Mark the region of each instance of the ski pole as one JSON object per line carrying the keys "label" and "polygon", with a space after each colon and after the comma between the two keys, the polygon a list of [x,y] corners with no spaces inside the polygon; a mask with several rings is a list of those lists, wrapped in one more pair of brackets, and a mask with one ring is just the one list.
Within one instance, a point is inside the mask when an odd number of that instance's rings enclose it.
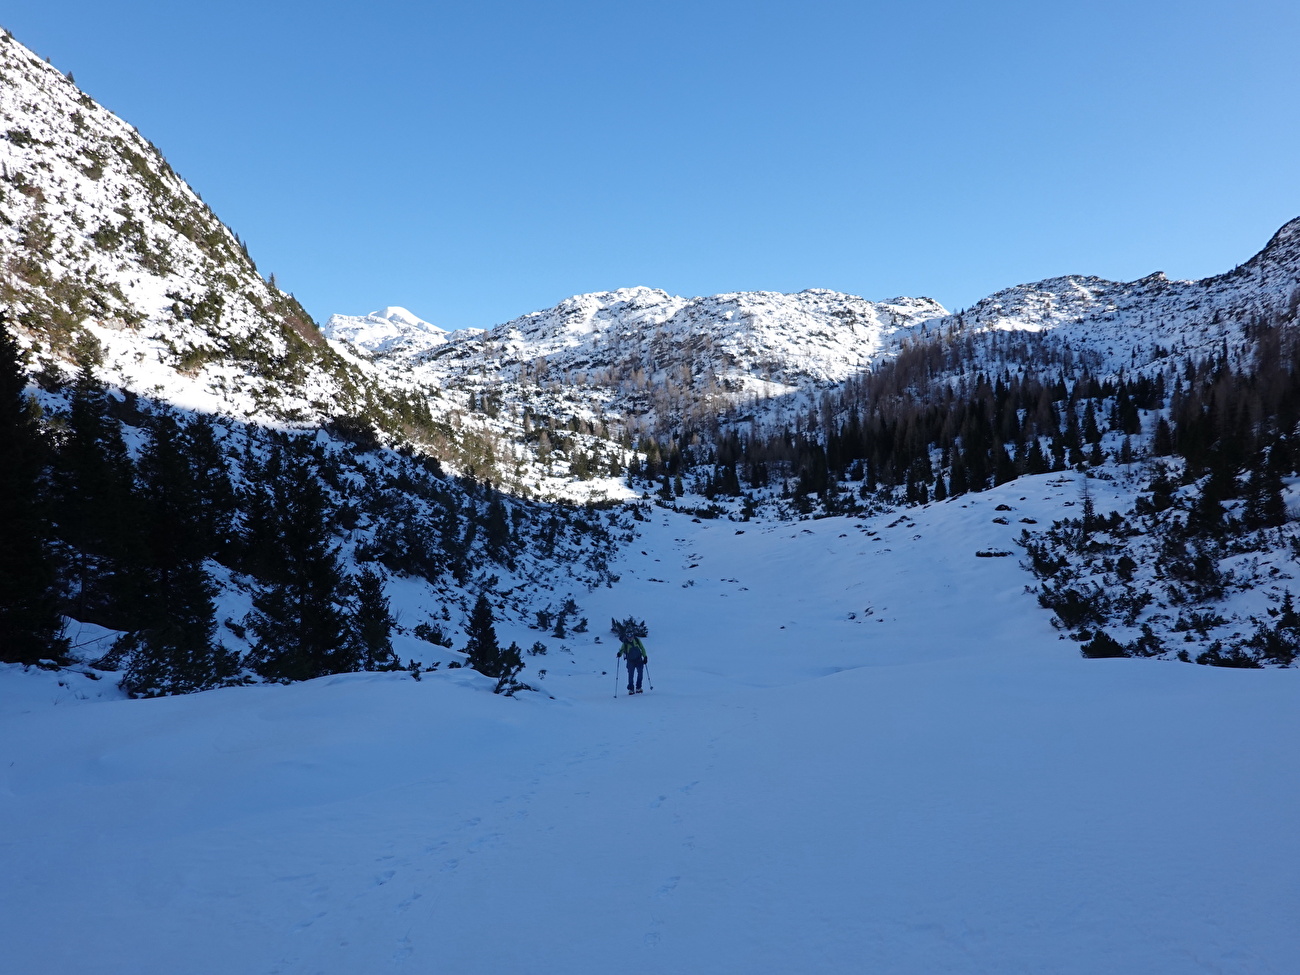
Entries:
{"label": "ski pole", "polygon": [[616,700],[618,696],[617,692],[619,677],[619,662],[616,654],[616,661],[614,667],[614,674],[615,678],[614,689],[614,697]]}
{"label": "ski pole", "polygon": [[654,690],[653,682],[651,677],[648,663],[648,659],[644,663],[645,668],[646,678],[650,690]]}

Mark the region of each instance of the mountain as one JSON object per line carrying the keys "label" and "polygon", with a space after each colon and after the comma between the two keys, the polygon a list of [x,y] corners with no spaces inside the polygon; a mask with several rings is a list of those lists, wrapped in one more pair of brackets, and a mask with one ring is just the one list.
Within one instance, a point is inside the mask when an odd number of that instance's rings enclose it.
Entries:
{"label": "mountain", "polygon": [[1245,326],[1279,309],[1300,304],[1300,221],[1299,217],[1282,226],[1261,251],[1229,272],[1196,281],[1174,281],[1159,271],[1132,282],[1114,282],[1091,276],[1064,276],[998,291],[966,310],[934,322],[935,327],[956,332],[1019,331],[1047,333],[1053,341],[1093,355],[1098,370],[1107,374],[1164,363],[1172,355],[1196,358],[1214,354],[1225,344],[1239,348]]}
{"label": "mountain", "polygon": [[933,300],[900,298],[878,303],[826,290],[810,290],[791,295],[759,291],[683,299],[645,286],[571,297],[553,308],[532,313],[436,348],[412,348],[402,362],[424,384],[490,396],[517,410],[547,415],[652,427],[761,400],[824,389],[857,375],[911,334],[923,333],[927,323],[947,313]]}
{"label": "mountain", "polygon": [[1197,281],[1171,281],[1159,271],[1133,282],[1115,282],[1091,276],[1063,276],[1004,289],[955,314],[928,298],[899,298],[878,303],[831,291],[811,290],[792,295],[759,292],[685,298],[644,287],[573,296],[551,307],[446,343],[424,337],[423,327],[391,323],[389,318],[331,319],[330,337],[365,352],[384,352],[386,366],[423,385],[492,398],[518,411],[592,422],[667,439],[676,431],[729,414],[760,419],[803,408],[825,393],[894,359],[906,346],[997,333],[1020,333],[1041,346],[1081,356],[1095,374],[1106,375],[1163,368],[1174,357],[1200,358],[1228,347],[1240,349],[1249,323],[1300,300],[1300,219],[1283,226],[1260,252],[1230,272]]}
{"label": "mountain", "polygon": [[[52,597],[72,646],[66,662],[96,666],[136,694],[169,693],[288,674],[258,660],[294,642],[299,625],[276,616],[285,607],[306,605],[284,582],[315,575],[314,615],[338,652],[289,669],[295,674],[397,664],[396,650],[367,661],[353,650],[367,613],[376,646],[388,647],[390,630],[407,666],[445,660],[471,603],[488,592],[499,618],[530,618],[549,607],[566,622],[550,634],[578,625],[579,590],[605,584],[615,515],[542,506],[504,495],[491,484],[503,449],[495,435],[460,421],[455,403],[372,362],[372,352],[333,346],[294,298],[260,275],[244,247],[144,137],[7,34],[0,34],[0,331],[14,334],[20,360],[5,367],[27,371],[32,412],[18,427],[39,432],[23,491],[41,500],[35,547],[58,571]],[[433,343],[447,342],[442,331],[392,307],[363,327]],[[0,660],[60,660],[58,649],[31,655],[0,644]],[[381,606],[401,593],[403,620],[388,619]]]}
{"label": "mountain", "polygon": [[133,128],[77,88],[69,79],[4,33],[0,37],[0,246],[7,258],[0,266],[0,297],[29,352],[31,369],[53,383],[70,374],[78,361],[92,361],[102,379],[123,390],[242,419],[313,424],[344,414],[365,415],[394,430],[397,404],[378,377],[352,358],[334,351],[299,302],[260,275],[243,244],[172,169],[160,152]]}
{"label": "mountain", "polygon": [[329,339],[377,356],[397,354],[421,355],[447,343],[448,332],[420,319],[405,308],[390,306],[363,316],[332,315],[321,331]]}
{"label": "mountain", "polygon": [[491,328],[447,332],[398,307],[364,316],[334,316],[321,331],[291,296],[263,278],[241,244],[139,133],[80,91],[64,76],[6,35],[0,43],[0,187],[0,245],[10,257],[0,268],[0,295],[28,351],[30,369],[48,384],[70,376],[78,360],[92,359],[102,380],[125,391],[247,420],[312,425],[333,421],[371,427],[437,457],[453,471],[485,476],[517,493],[576,499],[621,496],[615,481],[635,459],[631,448],[646,437],[663,450],[743,421],[777,429],[833,392],[892,362],[909,346],[986,334],[1037,335],[1036,343],[1083,357],[1095,374],[1158,368],[1173,356],[1207,356],[1224,345],[1237,348],[1251,319],[1290,302],[1300,280],[1297,224],[1284,226],[1259,254],[1227,274],[1199,281],[1170,281],[1157,274],[1127,284],[1074,275],[1006,289],[955,315],[925,297],[873,301],[821,289],[790,295],[759,292],[685,298],[642,287],[578,296]]}
{"label": "mountain", "polygon": [[591,375],[612,370],[617,378],[638,369],[646,372],[646,382],[671,381],[674,373],[707,374],[717,388],[737,394],[833,384],[859,372],[903,333],[945,314],[943,307],[928,299],[899,298],[886,302],[869,302],[857,297],[824,290],[810,290],[791,295],[767,292],[737,293],[686,299],[646,287],[570,297],[551,309],[532,313],[485,331],[479,338],[430,357],[442,371],[455,374],[489,361],[500,378],[517,378],[544,357],[547,369]]}

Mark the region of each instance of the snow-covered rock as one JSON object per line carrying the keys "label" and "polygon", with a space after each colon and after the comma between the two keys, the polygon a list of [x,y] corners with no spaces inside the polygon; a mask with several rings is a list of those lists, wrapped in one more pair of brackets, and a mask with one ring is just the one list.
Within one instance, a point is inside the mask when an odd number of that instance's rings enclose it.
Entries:
{"label": "snow-covered rock", "polygon": [[429,358],[429,369],[445,378],[490,367],[503,378],[512,378],[544,359],[548,369],[623,376],[639,369],[652,381],[689,367],[694,376],[705,376],[718,386],[740,391],[775,383],[791,387],[828,384],[844,380],[865,368],[901,334],[947,314],[940,304],[929,299],[898,298],[878,303],[828,290],[812,289],[795,294],[744,292],[684,299],[646,286],[574,296],[549,309],[534,312],[487,330]]}
{"label": "snow-covered rock", "polygon": [[75,359],[96,362],[100,378],[121,388],[195,409],[265,422],[315,423],[366,402],[360,391],[378,380],[332,349],[296,300],[262,278],[242,245],[138,131],[78,89],[72,81],[8,35],[0,31],[0,253],[0,309],[9,315],[31,356],[32,369],[69,375]]}
{"label": "snow-covered rock", "polygon": [[322,330],[328,339],[344,343],[374,355],[384,355],[396,352],[419,354],[446,344],[448,337],[447,331],[417,317],[407,309],[397,306],[389,306],[363,316],[332,315]]}
{"label": "snow-covered rock", "polygon": [[1193,281],[1171,280],[1159,271],[1132,282],[1118,282],[1082,275],[1063,276],[1001,290],[966,310],[933,323],[939,328],[951,328],[957,332],[1001,330],[1051,333],[1052,339],[1094,353],[1103,372],[1140,368],[1179,354],[1197,359],[1240,344],[1243,327],[1254,319],[1300,299],[1300,221],[1299,217],[1282,226],[1261,251],[1228,273]]}

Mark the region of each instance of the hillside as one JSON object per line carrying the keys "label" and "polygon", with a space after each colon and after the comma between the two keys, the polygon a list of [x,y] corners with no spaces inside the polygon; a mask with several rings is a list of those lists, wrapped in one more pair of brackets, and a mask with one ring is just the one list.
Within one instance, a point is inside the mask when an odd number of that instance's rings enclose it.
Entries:
{"label": "hillside", "polygon": [[[460,422],[438,390],[397,384],[365,356],[335,349],[292,297],[261,276],[243,246],[141,135],[8,35],[0,34],[0,333],[6,492],[0,531],[23,542],[0,552],[0,581],[7,593],[0,617],[0,660],[89,667],[139,694],[173,693],[256,679],[285,679],[338,670],[424,665],[445,658],[477,598],[490,594],[494,612],[518,619],[573,601],[587,586],[604,585],[618,517],[564,506],[546,508],[502,495],[491,482],[508,451]],[[61,616],[20,637],[9,628],[9,599],[56,607]],[[284,670],[281,647],[315,620],[321,626],[316,649]],[[363,618],[392,624],[371,634],[377,656],[360,647]],[[311,605],[281,588],[313,574]],[[388,620],[382,604],[401,594],[407,617]],[[275,618],[292,606],[297,621]]]}
{"label": "hillside", "polygon": [[1300,218],[1281,228],[1259,253],[1227,273],[1197,281],[1171,281],[1158,271],[1134,282],[1114,282],[1090,276],[1065,276],[1004,289],[955,314],[929,299],[898,298],[878,303],[834,292],[813,290],[791,295],[762,292],[683,298],[645,287],[574,296],[557,305],[490,328],[457,333],[449,345],[439,331],[415,330],[398,339],[386,319],[333,317],[330,336],[342,346],[380,353],[381,362],[409,378],[494,399],[519,412],[594,420],[661,439],[731,414],[766,419],[806,407],[820,396],[892,360],[908,345],[958,341],[993,332],[1027,333],[1055,354],[1068,349],[1099,376],[1158,371],[1172,362],[1215,355],[1225,344],[1240,351],[1247,325],[1300,300]]}
{"label": "hillside", "polygon": [[987,297],[966,310],[934,323],[957,334],[997,330],[1039,332],[1096,360],[1095,371],[1104,375],[1163,368],[1171,358],[1193,360],[1212,356],[1226,344],[1236,350],[1242,343],[1244,327],[1281,309],[1300,305],[1300,221],[1299,217],[1280,228],[1261,251],[1229,272],[1196,281],[1174,281],[1157,272],[1132,282],[1114,282],[1087,276],[1065,276],[1006,289]]}
{"label": "hillside", "polygon": [[293,298],[262,279],[244,248],[142,136],[5,33],[0,36],[0,158],[4,191],[0,203],[0,246],[8,257],[0,269],[0,296],[32,348],[32,367],[53,381],[69,372],[76,356],[90,357],[112,385],[197,408],[255,418],[317,422],[361,401],[355,370],[330,350],[315,325]]}
{"label": "hillside", "polygon": [[[95,973],[392,972],[889,972],[895,975],[1021,971],[1059,975],[1287,972],[1300,951],[1294,926],[1276,921],[1300,908],[1291,868],[1296,859],[1296,671],[1251,671],[1083,658],[1047,624],[1014,558],[979,558],[976,552],[1011,549],[1022,518],[1045,522],[1083,494],[1083,476],[1045,475],[894,517],[743,527],[658,513],[614,566],[622,581],[584,601],[593,620],[634,611],[648,619],[652,691],[626,699],[603,626],[540,659],[549,693],[504,700],[471,671],[339,676],[287,687],[236,688],[156,701],[78,702],[101,685],[73,677],[0,683],[0,829],[9,844],[0,890],[0,935],[17,970]],[[1124,505],[1124,493],[1104,483],[1092,485],[1100,508]],[[530,640],[527,628],[502,627],[502,639]]]}

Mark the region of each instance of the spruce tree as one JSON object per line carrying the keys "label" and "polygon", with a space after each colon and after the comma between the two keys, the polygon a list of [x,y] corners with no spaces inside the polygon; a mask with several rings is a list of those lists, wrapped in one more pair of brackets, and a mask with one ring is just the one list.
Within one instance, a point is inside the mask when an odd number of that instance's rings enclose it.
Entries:
{"label": "spruce tree", "polygon": [[142,591],[140,628],[119,641],[113,652],[128,659],[122,687],[136,697],[190,692],[216,686],[234,674],[234,654],[215,643],[216,622],[213,598],[215,590],[203,565],[211,535],[197,486],[197,473],[186,451],[179,423],[166,413],[153,419],[139,463],[140,492],[148,511],[144,533],[146,557],[138,574]]}
{"label": "spruce tree", "polygon": [[141,560],[138,501],[134,488],[134,469],[117,422],[108,412],[104,388],[96,379],[89,363],[84,361],[73,385],[67,429],[55,457],[53,482],[55,533],[70,548],[71,616],[115,629],[135,629],[138,622],[140,591],[136,570]]}
{"label": "spruce tree", "polygon": [[153,616],[147,628],[125,635],[114,649],[115,653],[124,656],[127,661],[121,687],[133,696],[146,697],[187,693],[219,686],[234,676],[238,668],[237,655],[216,641],[212,583],[200,563],[188,562],[174,567],[170,573],[165,596],[160,591],[154,594],[154,599],[167,598],[166,612]]}
{"label": "spruce tree", "polygon": [[236,498],[230,476],[229,465],[217,437],[216,426],[210,417],[200,414],[186,424],[183,435],[183,449],[192,471],[197,504],[201,513],[200,525],[204,536],[204,546],[209,556],[218,556],[227,551],[234,538],[234,518],[236,511]]}
{"label": "spruce tree", "polygon": [[396,663],[391,640],[391,629],[394,622],[389,602],[385,594],[383,576],[367,565],[353,581],[355,596],[355,608],[352,618],[352,627],[361,668],[365,670],[383,669]]}
{"label": "spruce tree", "polygon": [[482,593],[476,601],[466,628],[467,642],[465,652],[468,656],[467,666],[489,677],[500,677],[501,659],[502,655],[494,627],[494,618],[491,606],[486,596]]}
{"label": "spruce tree", "polygon": [[296,453],[285,458],[283,475],[267,488],[276,505],[268,514],[274,526],[274,538],[260,540],[266,547],[267,563],[261,585],[254,599],[248,625],[256,637],[249,662],[265,679],[282,681],[303,680],[357,669],[360,661],[340,604],[345,584],[336,547],[331,542],[327,497],[307,458]]}
{"label": "spruce tree", "polygon": [[0,313],[0,661],[30,664],[45,659],[61,660],[67,650],[59,608],[57,567],[51,548],[51,531],[42,501],[42,474],[48,452],[33,407],[25,392],[26,383],[17,342],[11,334],[5,317]]}

